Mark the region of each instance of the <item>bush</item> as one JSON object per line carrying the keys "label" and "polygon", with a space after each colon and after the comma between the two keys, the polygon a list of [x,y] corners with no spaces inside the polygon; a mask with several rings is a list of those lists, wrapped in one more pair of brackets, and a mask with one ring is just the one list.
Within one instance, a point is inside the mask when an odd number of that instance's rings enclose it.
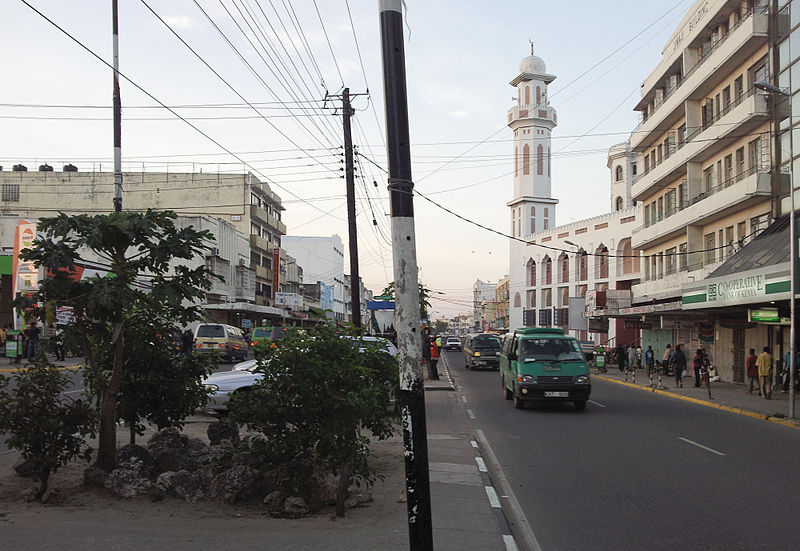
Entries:
{"label": "bush", "polygon": [[29,463],[36,478],[41,484],[36,496],[40,499],[47,489],[50,474],[78,456],[88,461],[92,449],[85,445],[85,436],[95,436],[97,418],[95,411],[87,401],[81,399],[75,400],[65,397],[62,393],[70,381],[69,375],[61,372],[41,355],[23,370],[16,372],[11,379],[0,376],[0,431],[8,435],[7,444],[10,448],[18,450],[25,461]]}
{"label": "bush", "polygon": [[248,425],[249,429],[261,434],[251,441],[252,448],[272,469],[277,476],[280,489],[290,495],[300,495],[308,499],[319,482],[318,476],[327,473],[339,474],[340,490],[337,496],[337,514],[344,515],[344,492],[352,481],[358,479],[371,484],[375,478],[368,465],[370,436],[380,439],[388,438],[395,430],[395,418],[389,411],[390,398],[397,385],[398,371],[396,359],[376,347],[357,342],[357,335],[351,330],[344,331],[331,323],[312,328],[307,334],[289,334],[271,354],[268,362],[260,362],[258,370],[265,375],[250,391],[233,397],[229,406],[232,419]]}

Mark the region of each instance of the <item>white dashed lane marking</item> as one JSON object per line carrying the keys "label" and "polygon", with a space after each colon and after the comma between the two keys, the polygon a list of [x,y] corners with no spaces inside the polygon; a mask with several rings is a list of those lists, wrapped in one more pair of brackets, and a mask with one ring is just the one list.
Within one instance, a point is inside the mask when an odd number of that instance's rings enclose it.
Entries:
{"label": "white dashed lane marking", "polygon": [[726,454],[703,445],[683,437],[679,437],[679,439],[685,442],[698,447],[705,450],[720,456],[725,456]]}
{"label": "white dashed lane marking", "polygon": [[485,490],[490,502],[490,505],[494,508],[501,508],[501,505],[499,499],[495,490],[492,486],[485,486]]}
{"label": "white dashed lane marking", "polygon": [[476,419],[476,417],[472,410],[470,409],[466,409],[467,413],[471,420],[472,419]]}
{"label": "white dashed lane marking", "polygon": [[482,457],[478,456],[475,459],[478,466],[479,471],[482,472],[488,472],[487,469],[486,465]]}
{"label": "white dashed lane marking", "polygon": [[588,400],[588,402],[594,405],[604,408],[608,407],[604,405],[592,400]]}

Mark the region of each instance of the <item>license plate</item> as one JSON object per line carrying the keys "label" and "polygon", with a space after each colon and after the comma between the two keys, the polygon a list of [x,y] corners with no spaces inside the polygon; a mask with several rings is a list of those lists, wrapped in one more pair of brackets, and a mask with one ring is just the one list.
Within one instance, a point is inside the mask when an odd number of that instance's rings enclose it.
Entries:
{"label": "license plate", "polygon": [[564,391],[545,391],[544,394],[545,397],[560,398],[564,398],[568,397],[568,392]]}

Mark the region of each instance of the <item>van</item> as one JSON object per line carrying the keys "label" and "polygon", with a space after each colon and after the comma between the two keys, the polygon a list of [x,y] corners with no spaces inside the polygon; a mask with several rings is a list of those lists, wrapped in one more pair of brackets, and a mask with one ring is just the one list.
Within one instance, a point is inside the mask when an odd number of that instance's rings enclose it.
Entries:
{"label": "van", "polygon": [[216,352],[222,355],[227,362],[231,362],[237,359],[241,361],[246,360],[248,356],[248,344],[241,329],[228,325],[212,323],[201,323],[195,330],[195,349],[197,352],[206,353]]}
{"label": "van", "polygon": [[514,406],[519,410],[529,402],[572,401],[576,409],[583,410],[590,395],[591,385],[588,365],[580,345],[575,338],[567,335],[561,329],[551,328],[522,328],[509,333],[504,337],[499,360],[503,391],[505,399],[514,401]]}
{"label": "van", "polygon": [[501,351],[501,342],[498,336],[494,334],[482,333],[478,334],[471,334],[466,337],[463,347],[465,365],[467,369],[499,369],[499,355]]}

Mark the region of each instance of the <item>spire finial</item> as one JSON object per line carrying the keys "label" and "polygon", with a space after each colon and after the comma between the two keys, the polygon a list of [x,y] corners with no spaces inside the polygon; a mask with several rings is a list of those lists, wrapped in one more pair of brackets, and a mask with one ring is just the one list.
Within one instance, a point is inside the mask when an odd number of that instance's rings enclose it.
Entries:
{"label": "spire finial", "polygon": [[534,43],[529,37],[529,41],[531,49],[531,55],[535,54],[534,53]]}

